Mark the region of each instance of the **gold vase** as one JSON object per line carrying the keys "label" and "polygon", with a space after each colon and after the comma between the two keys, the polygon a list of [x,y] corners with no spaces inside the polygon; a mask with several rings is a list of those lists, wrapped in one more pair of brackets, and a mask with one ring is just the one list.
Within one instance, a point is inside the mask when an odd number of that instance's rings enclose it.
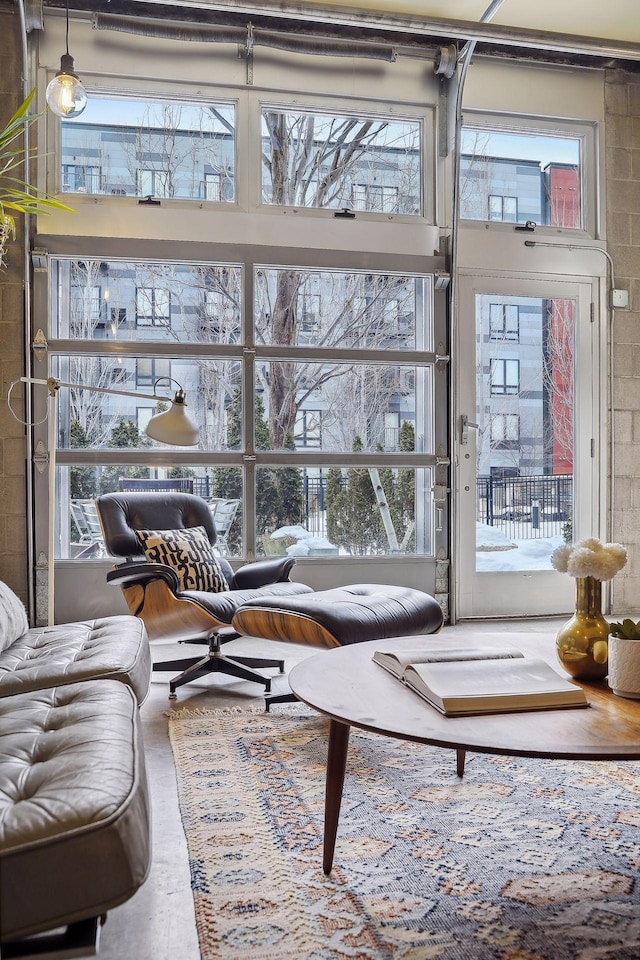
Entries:
{"label": "gold vase", "polygon": [[592,577],[576,578],[576,607],[575,614],[559,631],[556,641],[556,649],[558,657],[563,666],[574,678],[584,680],[594,680],[603,679],[607,673],[609,624],[602,614],[601,601],[602,581]]}

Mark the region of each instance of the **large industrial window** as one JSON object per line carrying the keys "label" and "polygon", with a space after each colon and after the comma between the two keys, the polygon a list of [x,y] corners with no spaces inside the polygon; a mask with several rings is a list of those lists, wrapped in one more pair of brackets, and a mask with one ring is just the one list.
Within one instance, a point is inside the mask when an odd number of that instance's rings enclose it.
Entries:
{"label": "large industrial window", "polygon": [[[71,260],[53,260],[52,374],[79,387],[59,395],[59,437],[60,556],[101,556],[102,545],[80,529],[78,519],[98,494],[143,486],[151,490],[169,480],[209,500],[213,510],[220,500],[237,500],[239,508],[224,543],[230,556],[240,556],[244,549],[269,554],[294,527],[312,555],[426,555],[432,551],[431,507],[428,500],[434,451],[433,305],[433,284],[430,276],[224,264]],[[183,385],[200,429],[199,456],[172,451],[172,467],[142,432],[150,416],[164,406],[128,396],[105,396],[81,389],[80,384],[167,394],[173,380]],[[250,529],[245,522],[243,469],[246,446],[260,457],[255,474],[255,511]],[[138,321],[131,328],[100,323],[105,303]],[[247,269],[253,270],[254,303],[244,301],[242,277]],[[304,465],[285,459],[297,450],[308,452]],[[251,351],[239,340],[239,316],[245,315],[245,337]],[[358,466],[358,454],[377,454],[377,459]],[[383,456],[395,453],[395,462],[385,465]],[[255,397],[252,410],[243,403],[247,396]],[[56,344],[55,333],[68,345]]]}
{"label": "large industrial window", "polygon": [[[447,462],[444,436],[436,443],[436,388],[444,399],[446,381],[434,373],[445,338],[443,308],[436,352],[434,279],[425,256],[394,254],[395,239],[382,237],[390,220],[398,230],[417,230],[433,213],[432,130],[425,107],[389,110],[386,103],[309,96],[309,103],[242,89],[236,97],[167,98],[95,95],[77,122],[62,122],[60,172],[62,191],[101,193],[100,208],[121,212],[124,198],[139,198],[140,217],[159,231],[155,238],[130,240],[124,256],[113,241],[107,255],[91,255],[91,237],[76,252],[50,255],[48,345],[52,375],[77,385],[57,397],[57,555],[65,559],[102,557],[104,549],[95,517],[95,498],[104,492],[174,487],[206,498],[217,524],[219,504],[234,501],[235,509],[219,546],[231,559],[290,551],[301,557],[433,557],[443,509],[432,500],[438,462]],[[144,397],[101,395],[82,389],[82,383],[170,397],[179,382],[201,433],[197,448],[165,448],[145,437],[145,425],[164,405]],[[323,240],[291,247],[279,256],[263,226],[267,217],[296,217],[324,230]],[[200,257],[173,240],[158,257],[144,252],[171,235],[174,218],[190,216]],[[367,251],[368,237],[343,246],[355,215],[376,225],[378,237]],[[234,247],[224,247],[231,229]]]}

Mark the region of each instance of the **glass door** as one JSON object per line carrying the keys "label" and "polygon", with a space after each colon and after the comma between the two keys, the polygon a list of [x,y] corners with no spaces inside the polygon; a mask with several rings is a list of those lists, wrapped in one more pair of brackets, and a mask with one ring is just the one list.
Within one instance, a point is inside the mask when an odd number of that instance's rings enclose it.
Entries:
{"label": "glass door", "polygon": [[456,431],[457,497],[458,617],[528,616],[566,613],[573,607],[573,580],[554,571],[549,558],[557,545],[597,533],[599,521],[595,491],[598,409],[597,352],[591,315],[591,283],[524,281],[466,277],[460,287],[459,381]]}

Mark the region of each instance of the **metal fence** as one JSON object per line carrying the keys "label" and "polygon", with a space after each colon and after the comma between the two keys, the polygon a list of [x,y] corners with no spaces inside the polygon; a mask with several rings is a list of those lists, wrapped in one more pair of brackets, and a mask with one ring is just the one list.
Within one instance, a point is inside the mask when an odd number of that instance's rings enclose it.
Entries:
{"label": "metal fence", "polygon": [[478,522],[500,528],[508,536],[519,539],[531,539],[547,537],[555,534],[572,516],[573,490],[573,475],[542,475],[523,477],[496,477],[492,476],[478,477],[476,483]]}
{"label": "metal fence", "polygon": [[305,518],[303,522],[307,530],[315,536],[326,536],[326,477],[322,476],[309,477],[305,473],[304,480],[304,488]]}
{"label": "metal fence", "polygon": [[[509,537],[520,539],[542,538],[557,534],[572,515],[573,479],[572,475],[541,475],[525,477],[478,477],[476,482],[477,502],[477,521],[500,529]],[[326,536],[326,476],[310,476],[304,475],[304,517],[303,524],[313,535]],[[185,488],[206,499],[210,497],[210,478],[206,476],[190,478],[185,482]]]}

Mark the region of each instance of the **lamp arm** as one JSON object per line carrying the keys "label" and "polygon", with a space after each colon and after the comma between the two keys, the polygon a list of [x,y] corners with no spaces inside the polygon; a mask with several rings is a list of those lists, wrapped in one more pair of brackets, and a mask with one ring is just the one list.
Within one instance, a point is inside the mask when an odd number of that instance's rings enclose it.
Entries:
{"label": "lamp arm", "polygon": [[167,396],[156,394],[144,394],[139,392],[119,390],[78,383],[72,383],[60,381],[55,378],[41,379],[22,376],[19,381],[26,383],[46,386],[49,390],[50,396],[54,396],[60,387],[76,389],[81,389],[100,393],[134,397],[141,399],[146,399],[173,402],[173,398]]}

